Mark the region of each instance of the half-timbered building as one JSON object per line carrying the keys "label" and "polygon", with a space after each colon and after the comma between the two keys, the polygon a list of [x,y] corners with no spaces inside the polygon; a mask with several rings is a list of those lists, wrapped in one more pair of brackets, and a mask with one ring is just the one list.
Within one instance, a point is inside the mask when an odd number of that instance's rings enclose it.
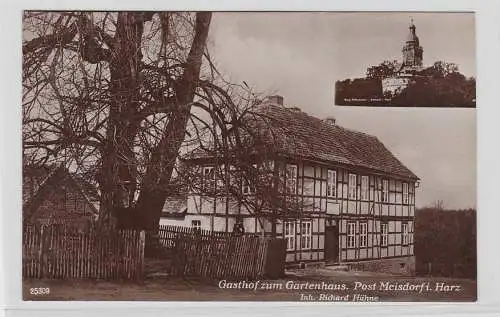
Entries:
{"label": "half-timbered building", "polygon": [[200,173],[204,187],[215,188],[215,196],[199,190],[189,190],[183,200],[175,196],[175,204],[167,201],[161,223],[195,227],[210,230],[231,232],[236,225],[241,225],[246,233],[254,233],[279,237],[286,241],[286,260],[289,265],[296,265],[312,263],[343,264],[378,270],[411,274],[414,268],[414,247],[413,239],[415,204],[415,191],[419,178],[403,164],[374,136],[340,127],[333,119],[324,120],[313,117],[297,109],[283,106],[282,97],[273,96],[256,108],[265,124],[253,126],[267,132],[260,134],[272,136],[265,155],[257,151],[249,157],[255,170],[270,170],[272,175],[277,175],[277,186],[265,187],[261,182],[274,182],[273,178],[262,180],[259,176],[253,185],[245,178],[240,179],[239,186],[242,197],[265,197],[256,193],[260,189],[271,191],[276,188],[276,196],[281,198],[284,203],[262,204],[263,208],[256,210],[254,205],[246,204],[227,192],[227,184],[218,180],[229,179],[227,174],[235,170],[234,166],[225,166],[218,158],[208,155],[191,155],[186,158],[186,164]]}

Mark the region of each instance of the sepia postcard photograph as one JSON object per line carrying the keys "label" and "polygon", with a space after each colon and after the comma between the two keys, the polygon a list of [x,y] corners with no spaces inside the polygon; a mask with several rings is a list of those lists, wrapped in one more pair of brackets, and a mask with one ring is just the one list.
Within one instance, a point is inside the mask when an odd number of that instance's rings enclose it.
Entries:
{"label": "sepia postcard photograph", "polygon": [[402,14],[387,14],[355,13],[345,16],[346,23],[341,26],[337,39],[339,46],[339,58],[346,63],[340,72],[347,76],[335,82],[335,101],[337,105],[364,106],[379,106],[436,107],[476,107],[475,55],[475,21],[473,13],[452,13],[406,12]]}
{"label": "sepia postcard photograph", "polygon": [[22,299],[26,301],[264,301],[291,302],[473,302],[477,301],[476,210],[476,65],[475,12],[331,12],[49,11],[23,11],[22,28]]}

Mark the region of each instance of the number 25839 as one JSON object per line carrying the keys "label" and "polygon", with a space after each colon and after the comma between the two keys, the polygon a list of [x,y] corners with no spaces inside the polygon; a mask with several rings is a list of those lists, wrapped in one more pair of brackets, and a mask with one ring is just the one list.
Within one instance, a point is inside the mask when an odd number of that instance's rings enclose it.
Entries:
{"label": "number 25839", "polygon": [[50,288],[45,288],[42,287],[38,288],[31,288],[29,289],[30,295],[46,295],[50,294]]}

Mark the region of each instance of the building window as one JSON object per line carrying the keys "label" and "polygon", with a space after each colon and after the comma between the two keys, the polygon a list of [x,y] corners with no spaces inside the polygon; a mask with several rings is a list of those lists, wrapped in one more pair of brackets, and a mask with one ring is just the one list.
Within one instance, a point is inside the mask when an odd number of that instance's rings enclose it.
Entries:
{"label": "building window", "polygon": [[312,248],[312,222],[310,221],[302,221],[301,224],[301,249],[303,250]]}
{"label": "building window", "polygon": [[383,180],[382,183],[382,202],[388,202],[389,200],[389,184],[388,180]]}
{"label": "building window", "polygon": [[411,186],[409,183],[409,204],[415,205],[415,183],[411,183]]}
{"label": "building window", "polygon": [[408,183],[403,183],[403,194],[402,201],[403,199],[403,204],[408,204],[409,200],[409,194],[408,187]]}
{"label": "building window", "polygon": [[349,185],[348,198],[351,199],[356,199],[356,174],[349,174]]}
{"label": "building window", "polygon": [[291,194],[295,194],[296,193],[297,185],[297,165],[290,164],[286,164],[286,187],[287,193]]}
{"label": "building window", "polygon": [[368,176],[362,176],[361,179],[361,200],[368,200],[368,184],[369,180]]}
{"label": "building window", "polygon": [[347,222],[347,248],[355,248],[356,226],[357,225],[353,222],[349,222],[348,224]]}
{"label": "building window", "polygon": [[206,190],[212,190],[214,189],[215,181],[215,171],[213,166],[206,166],[204,167],[203,168],[203,188]]}
{"label": "building window", "polygon": [[245,195],[251,194],[253,193],[253,189],[251,183],[250,185],[250,181],[246,178],[245,177],[242,181],[242,193]]}
{"label": "building window", "polygon": [[328,170],[327,189],[327,196],[330,197],[336,197],[337,195],[337,176],[336,171],[332,170]]}
{"label": "building window", "polygon": [[253,164],[251,169],[246,173],[245,174],[242,180],[242,193],[245,194],[253,194],[255,191],[255,181],[257,178],[257,164]]}
{"label": "building window", "polygon": [[242,218],[238,216],[237,217],[233,226],[233,235],[236,236],[241,236],[245,233],[245,229],[243,221],[243,218]]}
{"label": "building window", "polygon": [[408,223],[403,223],[402,226],[402,244],[404,245],[408,245],[409,243],[409,228]]}
{"label": "building window", "polygon": [[284,237],[286,244],[286,249],[287,251],[291,251],[295,250],[295,222],[284,222]]}
{"label": "building window", "polygon": [[388,223],[386,222],[382,223],[381,224],[381,238],[380,245],[383,246],[388,246]]}
{"label": "building window", "polygon": [[367,222],[360,222],[359,226],[359,247],[366,247],[367,245],[368,230],[368,226]]}
{"label": "building window", "polygon": [[201,220],[192,220],[191,225],[191,227],[195,230],[201,230]]}

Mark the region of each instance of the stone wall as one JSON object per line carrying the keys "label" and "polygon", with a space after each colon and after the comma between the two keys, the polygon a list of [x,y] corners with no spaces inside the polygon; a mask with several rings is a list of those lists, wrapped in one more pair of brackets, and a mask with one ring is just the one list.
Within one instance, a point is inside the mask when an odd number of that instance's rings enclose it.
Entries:
{"label": "stone wall", "polygon": [[348,265],[351,270],[357,270],[387,273],[409,276],[415,276],[415,256],[410,256],[406,257],[398,257],[365,261],[345,263],[342,264]]}

